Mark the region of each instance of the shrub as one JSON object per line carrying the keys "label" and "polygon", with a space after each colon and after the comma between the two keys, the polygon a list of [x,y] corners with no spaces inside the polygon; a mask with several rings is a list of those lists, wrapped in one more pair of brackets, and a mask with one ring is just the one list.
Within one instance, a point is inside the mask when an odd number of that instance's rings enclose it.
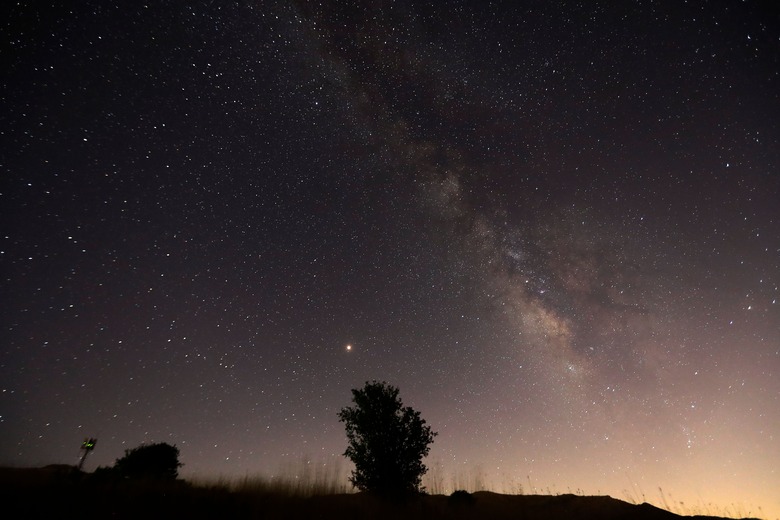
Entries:
{"label": "shrub", "polygon": [[179,455],[179,449],[166,443],[155,443],[157,444],[142,445],[130,450],[126,450],[124,457],[117,459],[114,468],[119,475],[125,478],[136,479],[142,479],[175,480],[178,476],[178,468],[182,466],[178,459]]}
{"label": "shrub", "polygon": [[448,498],[448,503],[453,506],[467,506],[473,505],[475,501],[475,497],[467,491],[463,490],[455,490]]}

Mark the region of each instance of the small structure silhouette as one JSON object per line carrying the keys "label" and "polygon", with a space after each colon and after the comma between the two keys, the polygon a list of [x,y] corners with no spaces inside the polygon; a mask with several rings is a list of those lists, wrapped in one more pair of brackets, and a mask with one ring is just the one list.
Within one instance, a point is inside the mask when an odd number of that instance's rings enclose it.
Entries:
{"label": "small structure silhouette", "polygon": [[86,438],[83,442],[81,446],[81,450],[83,453],[77,468],[79,472],[82,471],[83,466],[88,455],[94,449],[97,442],[97,438]]}

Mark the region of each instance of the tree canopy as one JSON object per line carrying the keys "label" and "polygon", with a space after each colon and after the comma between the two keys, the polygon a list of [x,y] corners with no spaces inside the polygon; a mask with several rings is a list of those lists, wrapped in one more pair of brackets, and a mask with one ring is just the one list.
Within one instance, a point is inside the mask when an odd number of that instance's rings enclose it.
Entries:
{"label": "tree canopy", "polygon": [[419,412],[409,407],[404,407],[397,388],[384,382],[367,382],[363,388],[351,390],[353,406],[343,408],[338,414],[340,421],[344,423],[349,445],[344,453],[356,466],[349,481],[360,490],[389,494],[417,492],[422,490],[421,481],[427,469],[422,460],[429,452],[431,443],[436,435],[421,417]]}

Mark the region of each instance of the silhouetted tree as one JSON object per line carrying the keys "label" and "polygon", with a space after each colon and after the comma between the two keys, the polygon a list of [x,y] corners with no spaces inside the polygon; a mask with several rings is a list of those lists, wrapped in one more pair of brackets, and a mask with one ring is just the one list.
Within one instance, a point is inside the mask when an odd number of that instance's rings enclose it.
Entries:
{"label": "silhouetted tree", "polygon": [[179,455],[179,449],[166,443],[154,443],[156,444],[143,445],[125,451],[124,457],[116,460],[114,470],[123,477],[132,479],[143,478],[174,480],[178,477],[178,468],[182,466],[178,459]]}
{"label": "silhouetted tree", "polygon": [[351,473],[350,481],[357,489],[385,494],[400,494],[421,491],[421,477],[428,471],[422,460],[429,452],[429,447],[437,433],[432,431],[417,411],[403,405],[397,388],[386,383],[373,381],[367,382],[363,388],[352,390],[354,406],[343,408],[338,414],[340,421],[344,423],[349,444],[344,454],[355,464],[355,470]]}

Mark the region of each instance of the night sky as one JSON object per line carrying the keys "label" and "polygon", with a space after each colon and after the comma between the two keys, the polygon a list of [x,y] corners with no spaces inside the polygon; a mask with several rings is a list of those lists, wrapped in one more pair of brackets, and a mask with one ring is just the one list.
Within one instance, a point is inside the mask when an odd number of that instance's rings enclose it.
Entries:
{"label": "night sky", "polygon": [[386,380],[438,433],[427,462],[447,490],[481,485],[500,492],[576,492],[662,502],[776,518],[780,513],[780,10],[775,1],[430,2],[334,1],[318,2],[10,2],[1,8],[0,79],[0,464],[25,466],[77,462],[83,437],[99,438],[86,469],[108,464],[143,441],[177,444],[185,476],[273,475],[305,459],[347,471],[345,431],[336,414],[366,380]]}

